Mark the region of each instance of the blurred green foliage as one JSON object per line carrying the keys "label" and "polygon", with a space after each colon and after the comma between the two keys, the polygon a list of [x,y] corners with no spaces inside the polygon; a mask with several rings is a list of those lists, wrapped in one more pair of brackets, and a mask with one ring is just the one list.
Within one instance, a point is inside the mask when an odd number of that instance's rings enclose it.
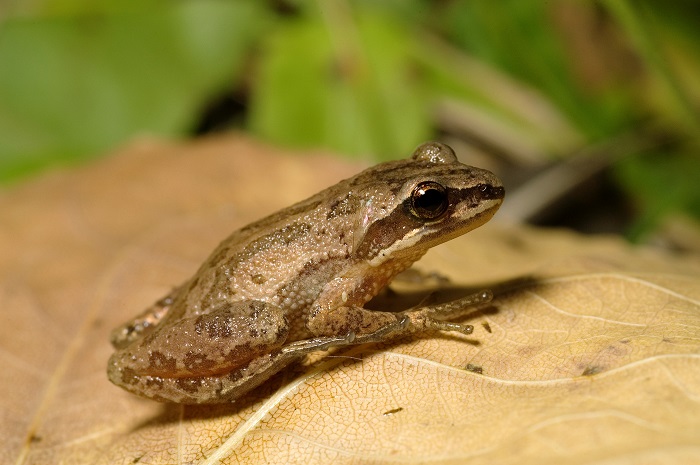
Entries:
{"label": "blurred green foliage", "polygon": [[511,152],[529,163],[566,157],[582,148],[630,133],[666,141],[643,154],[638,148],[616,165],[618,180],[645,212],[633,228],[640,234],[669,211],[680,210],[700,216],[699,101],[700,93],[700,37],[695,2],[688,0],[662,2],[621,0],[537,2],[520,1],[338,0],[13,0],[0,24],[0,182],[6,182],[53,164],[63,164],[102,154],[140,132],[181,138],[192,135],[209,103],[228,93],[240,98],[244,115],[235,120],[240,127],[274,143],[298,147],[326,147],[342,153],[396,158],[439,132],[474,131],[500,152]]}
{"label": "blurred green foliage", "polygon": [[46,164],[69,161],[102,153],[137,133],[146,132],[173,136],[183,134],[201,109],[204,100],[236,79],[240,79],[244,55],[261,29],[259,9],[251,2],[219,2],[215,1],[171,2],[145,1],[141,4],[103,5],[103,10],[95,10],[95,5],[73,3],[68,11],[54,11],[58,2],[49,2],[46,6],[47,14],[20,15],[6,19],[0,27],[0,179],[6,180]]}

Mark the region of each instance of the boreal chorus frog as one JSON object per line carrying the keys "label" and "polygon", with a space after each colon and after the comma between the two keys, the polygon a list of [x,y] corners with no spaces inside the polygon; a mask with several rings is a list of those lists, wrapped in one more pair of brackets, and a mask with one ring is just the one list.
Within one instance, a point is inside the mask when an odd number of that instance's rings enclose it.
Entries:
{"label": "boreal chorus frog", "polygon": [[133,393],[156,400],[183,403],[209,403],[232,402],[286,366],[313,351],[369,342],[379,342],[407,334],[438,330],[472,333],[472,326],[448,322],[471,304],[487,302],[491,297],[488,291],[447,304],[420,307],[396,313],[364,309],[364,305],[400,272],[408,268],[430,248],[485,224],[501,205],[505,191],[499,179],[489,171],[459,163],[451,147],[431,141],[418,147],[410,159],[378,164],[303,201],[235,231],[218,246],[192,277],[136,318],[113,330],[111,340],[116,350],[108,362],[108,377],[113,383]]}

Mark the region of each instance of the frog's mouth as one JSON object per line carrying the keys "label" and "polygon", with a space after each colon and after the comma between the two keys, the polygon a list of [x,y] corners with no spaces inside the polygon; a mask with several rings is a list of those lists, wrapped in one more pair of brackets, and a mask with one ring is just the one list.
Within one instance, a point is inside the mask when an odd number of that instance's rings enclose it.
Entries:
{"label": "frog's mouth", "polygon": [[421,248],[429,248],[451,240],[479,227],[485,224],[493,217],[500,207],[502,203],[502,199],[496,199],[483,202],[477,210],[467,206],[463,207],[469,211],[461,215],[458,213],[438,224],[426,225],[426,229],[421,233],[417,234],[418,239],[414,244]]}
{"label": "frog's mouth", "polygon": [[[404,256],[415,256],[417,252],[421,255],[430,248],[460,236],[488,222],[494,215],[502,203],[502,199],[494,199],[481,202],[477,208],[466,205],[459,207],[449,216],[441,221],[427,223],[408,231],[403,235],[397,238],[395,233],[392,242],[381,246],[376,245],[381,241],[381,236],[374,236],[374,249],[366,246],[371,242],[364,242],[359,252],[366,252],[362,249],[376,252],[366,257],[371,266],[379,266],[387,260]],[[372,231],[372,235],[377,235],[378,231]],[[390,237],[388,232],[383,238]],[[395,232],[401,228],[397,226]]]}
{"label": "frog's mouth", "polygon": [[398,205],[391,213],[363,229],[353,254],[358,258],[367,259],[372,266],[378,266],[393,257],[414,256],[418,252],[425,252],[429,248],[459,236],[484,224],[495,214],[503,201],[504,189],[500,184],[480,184],[472,187],[447,190],[449,205],[444,214],[432,221],[425,221],[412,214],[410,204],[406,201]]}

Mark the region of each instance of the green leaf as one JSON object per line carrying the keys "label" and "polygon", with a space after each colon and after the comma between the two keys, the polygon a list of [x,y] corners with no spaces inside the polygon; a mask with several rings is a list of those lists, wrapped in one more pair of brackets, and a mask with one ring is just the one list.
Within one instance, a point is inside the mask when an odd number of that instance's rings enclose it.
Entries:
{"label": "green leaf", "polygon": [[[539,90],[573,122],[581,132],[587,135],[593,140],[610,137],[630,123],[629,106],[631,101],[628,95],[629,82],[616,81],[612,75],[601,89],[593,88],[577,76],[577,67],[583,57],[572,55],[571,47],[567,47],[567,36],[561,28],[566,24],[556,18],[559,10],[568,8],[569,13],[585,13],[589,17],[595,15],[596,4],[581,2],[524,2],[517,0],[503,0],[497,4],[487,0],[476,0],[468,2],[452,2],[440,18],[446,25],[450,38],[475,58],[498,68],[510,76]],[[581,17],[576,24],[586,24]]]}
{"label": "green leaf", "polygon": [[421,81],[416,77],[409,53],[410,35],[397,20],[380,14],[367,14],[358,8],[353,16],[345,11],[333,11],[334,6],[329,6],[324,15],[314,14],[281,25],[266,41],[259,76],[251,98],[250,128],[254,132],[277,143],[302,147],[325,146],[341,152],[353,154],[377,154],[383,157],[403,156],[431,134],[426,94]]}
{"label": "green leaf", "polygon": [[655,229],[668,214],[683,212],[700,219],[700,159],[697,155],[697,150],[689,147],[683,150],[652,153],[622,161],[617,167],[616,172],[620,184],[634,195],[637,201],[637,218],[627,235],[633,240],[640,240]]}
{"label": "green leaf", "polygon": [[43,162],[64,162],[103,152],[135,133],[181,135],[193,125],[193,119],[206,99],[230,83],[239,74],[248,46],[261,24],[262,11],[253,1],[227,2],[200,0],[196,2],[146,2],[139,8],[70,17],[15,18],[5,21],[0,30],[0,172],[0,180],[31,169]]}

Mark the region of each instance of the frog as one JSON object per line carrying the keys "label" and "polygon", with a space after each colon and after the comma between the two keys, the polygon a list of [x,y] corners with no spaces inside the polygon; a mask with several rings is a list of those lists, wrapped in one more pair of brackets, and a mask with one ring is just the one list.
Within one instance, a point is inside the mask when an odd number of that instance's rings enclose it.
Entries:
{"label": "frog", "polygon": [[452,148],[440,142],[427,142],[416,148],[410,158],[380,163],[334,185],[309,198],[241,228],[220,243],[193,276],[136,317],[111,331],[113,351],[107,366],[108,380],[129,392],[158,401],[185,404],[233,403],[284,369],[313,353],[362,344],[385,342],[417,334],[444,331],[471,335],[474,326],[453,321],[492,299],[492,293],[487,290],[446,303],[418,306],[397,312],[366,308],[368,303],[398,275],[423,256],[430,248],[462,235],[490,221],[506,195],[502,182],[490,171],[461,163]]}

